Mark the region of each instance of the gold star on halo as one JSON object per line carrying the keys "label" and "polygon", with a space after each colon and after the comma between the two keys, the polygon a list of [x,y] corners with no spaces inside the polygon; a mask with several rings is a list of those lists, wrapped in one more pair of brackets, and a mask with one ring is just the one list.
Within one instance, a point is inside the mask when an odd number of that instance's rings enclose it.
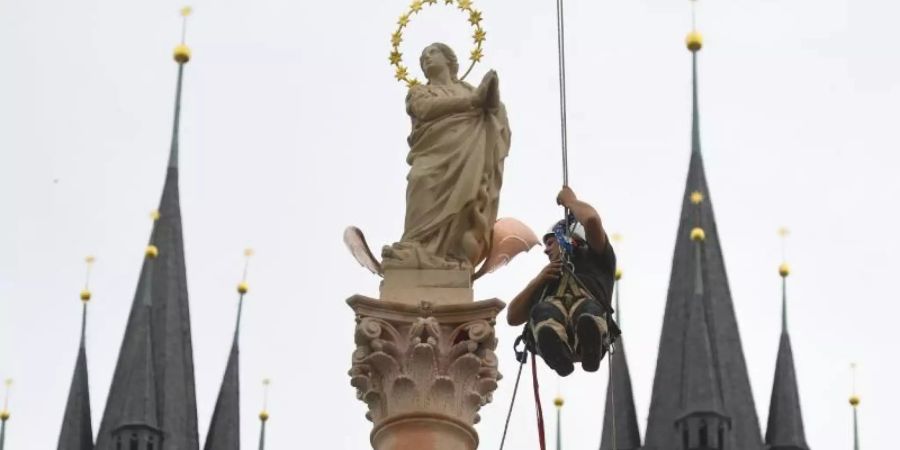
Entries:
{"label": "gold star on halo", "polygon": [[418,12],[422,10],[423,4],[422,0],[415,0],[411,3],[410,7],[411,11],[416,12]]}
{"label": "gold star on halo", "polygon": [[398,30],[391,35],[391,42],[394,47],[397,47],[402,41],[402,35],[400,31]]}
{"label": "gold star on halo", "polygon": [[473,35],[474,42],[477,44],[480,44],[485,41],[486,36],[486,32],[482,29],[478,27]]}
{"label": "gold star on halo", "polygon": [[482,50],[479,48],[477,48],[471,52],[470,57],[469,59],[475,62],[479,62],[483,56]]}
{"label": "gold star on halo", "polygon": [[452,5],[454,2],[454,0],[445,0],[445,4],[448,5]]}
{"label": "gold star on halo", "polygon": [[436,4],[437,0],[425,0],[425,3],[429,5],[433,5]]}
{"label": "gold star on halo", "polygon": [[420,85],[420,83],[418,79],[412,78],[414,79],[407,80],[407,87],[410,88],[414,87],[415,86]]}
{"label": "gold star on halo", "polygon": [[469,22],[473,25],[478,25],[482,20],[482,16],[480,11],[475,10],[471,10],[470,13],[469,18]]}
{"label": "gold star on halo", "polygon": [[402,59],[402,53],[396,49],[390,53],[390,58],[389,56],[390,63],[394,65],[399,64]]}
{"label": "gold star on halo", "polygon": [[398,81],[401,80],[405,80],[408,76],[408,72],[407,68],[401,65],[398,65],[395,74],[395,76]]}
{"label": "gold star on halo", "polygon": [[613,241],[614,242],[619,243],[623,241],[624,237],[621,233],[614,233],[611,237]]}
{"label": "gold star on halo", "polygon": [[470,8],[472,3],[471,0],[458,0],[458,5],[459,9],[464,10],[468,9]]}
{"label": "gold star on halo", "polygon": [[690,200],[693,204],[697,205],[703,202],[704,198],[705,198],[702,192],[698,191],[693,191],[690,196]]}
{"label": "gold star on halo", "polygon": [[404,27],[408,25],[410,20],[409,16],[408,14],[404,14],[399,17],[398,22],[397,22],[400,27]]}

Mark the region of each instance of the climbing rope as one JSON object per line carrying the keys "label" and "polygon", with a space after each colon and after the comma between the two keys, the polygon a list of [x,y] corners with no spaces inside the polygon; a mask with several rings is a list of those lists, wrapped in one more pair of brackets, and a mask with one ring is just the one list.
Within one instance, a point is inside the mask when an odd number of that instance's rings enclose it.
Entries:
{"label": "climbing rope", "polygon": [[563,180],[563,184],[568,186],[568,169],[567,146],[566,98],[565,50],[563,0],[557,0],[557,21],[558,43],[559,76],[560,102],[561,147],[562,151]]}
{"label": "climbing rope", "polygon": [[544,421],[539,391],[539,387],[537,373],[537,367],[536,358],[532,358],[532,372],[534,396],[535,402],[537,421],[538,431],[540,450],[546,450],[546,445]]}
{"label": "climbing rope", "polygon": [[526,363],[528,350],[524,348],[520,351],[518,348],[519,344],[522,344],[524,339],[524,335],[518,337],[514,343],[513,347],[519,366],[514,386],[514,388],[505,423],[502,437],[500,445],[500,450],[503,450],[510,420],[514,405],[524,364]]}
{"label": "climbing rope", "polygon": [[[609,341],[608,348],[609,348],[608,353],[609,382],[610,390],[610,407],[612,410],[612,418],[611,422],[612,428],[612,450],[617,450],[617,431],[615,405],[615,386],[613,374],[613,362],[615,352],[616,354],[615,344]],[[607,322],[609,323],[610,316],[607,311]],[[601,440],[601,447],[602,445],[602,438]]]}

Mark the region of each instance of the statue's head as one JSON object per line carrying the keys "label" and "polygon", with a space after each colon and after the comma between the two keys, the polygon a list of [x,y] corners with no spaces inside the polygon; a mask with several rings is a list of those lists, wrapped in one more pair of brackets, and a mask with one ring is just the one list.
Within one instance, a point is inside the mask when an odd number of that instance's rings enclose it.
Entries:
{"label": "statue's head", "polygon": [[420,58],[420,65],[426,77],[430,80],[434,77],[439,75],[443,71],[447,71],[452,81],[458,81],[459,62],[454,52],[448,45],[441,43],[433,43],[424,49]]}

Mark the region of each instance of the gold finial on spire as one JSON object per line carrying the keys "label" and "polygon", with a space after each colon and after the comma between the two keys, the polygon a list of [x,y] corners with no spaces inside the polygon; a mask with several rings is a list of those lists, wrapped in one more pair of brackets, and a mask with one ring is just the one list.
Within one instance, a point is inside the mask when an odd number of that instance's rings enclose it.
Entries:
{"label": "gold finial on spire", "polygon": [[8,404],[10,395],[10,389],[14,381],[10,378],[8,378],[4,381],[5,391],[3,407],[0,411],[0,421],[6,422],[10,417],[10,413],[8,408]]}
{"label": "gold finial on spire", "polygon": [[262,379],[264,394],[263,403],[263,407],[259,415],[259,419],[263,422],[267,421],[269,417],[269,413],[267,411],[268,396],[269,390],[269,385],[271,384],[271,380],[268,378]]}
{"label": "gold finial on spire", "polygon": [[849,401],[850,405],[855,408],[860,404],[860,398],[857,393],[856,388],[856,371],[857,365],[855,362],[850,364],[851,374],[851,390],[852,392]]}
{"label": "gold finial on spire", "polygon": [[180,44],[174,49],[173,56],[176,62],[183,64],[188,62],[191,57],[191,49],[185,44],[186,34],[187,18],[193,12],[192,7],[186,6],[180,9],[180,13],[182,17],[182,31]]}
{"label": "gold finial on spire", "polygon": [[786,244],[787,238],[790,234],[789,228],[784,227],[779,227],[778,233],[781,238],[781,244],[782,262],[779,267],[779,273],[782,278],[784,278],[790,275],[790,267],[786,260]]}
{"label": "gold finial on spire", "polygon": [[695,205],[700,205],[698,204],[702,203],[705,198],[703,193],[699,191],[693,191],[690,195],[690,199],[691,203]]}
{"label": "gold finial on spire", "polygon": [[249,285],[247,282],[247,276],[250,259],[254,253],[253,249],[248,247],[244,250],[245,262],[241,281],[238,285],[237,289],[240,295],[246,294],[249,290]]}
{"label": "gold finial on spire", "polygon": [[89,284],[92,266],[95,261],[95,257],[90,255],[85,258],[86,268],[85,284],[83,289],[80,293],[80,299],[85,303],[91,300],[91,292],[89,289]]}
{"label": "gold finial on spire", "polygon": [[696,28],[696,6],[697,0],[690,0],[691,4],[691,17],[692,27],[686,38],[686,44],[688,49],[693,52],[699,51],[702,47],[703,43],[703,38],[701,33]]}
{"label": "gold finial on spire", "polygon": [[704,241],[706,236],[705,235],[705,231],[700,227],[696,227],[691,230],[690,235],[691,240],[696,241]]}
{"label": "gold finial on spire", "polygon": [[[156,246],[151,243],[146,246],[145,251],[145,257],[147,258],[154,259],[159,255],[159,250]],[[151,211],[149,216],[154,223],[160,219],[160,214],[158,210],[155,209]]]}
{"label": "gold finial on spire", "polygon": [[557,408],[561,408],[564,404],[564,400],[562,396],[560,395],[558,395],[554,400],[554,404]]}

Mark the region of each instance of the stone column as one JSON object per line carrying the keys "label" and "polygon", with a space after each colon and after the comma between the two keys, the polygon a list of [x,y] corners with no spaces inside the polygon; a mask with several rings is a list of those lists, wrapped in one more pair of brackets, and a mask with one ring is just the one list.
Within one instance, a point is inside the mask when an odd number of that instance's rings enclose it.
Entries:
{"label": "stone column", "polygon": [[387,272],[382,287],[382,301],[358,295],[347,300],[356,314],[355,345],[349,376],[358,396],[368,407],[367,418],[374,423],[370,438],[374,450],[475,450],[478,445],[478,435],[473,425],[479,422],[478,409],[490,402],[500,376],[495,352],[497,341],[494,333],[495,317],[506,305],[498,299],[473,302],[470,282],[449,271],[402,271],[398,273]]}

